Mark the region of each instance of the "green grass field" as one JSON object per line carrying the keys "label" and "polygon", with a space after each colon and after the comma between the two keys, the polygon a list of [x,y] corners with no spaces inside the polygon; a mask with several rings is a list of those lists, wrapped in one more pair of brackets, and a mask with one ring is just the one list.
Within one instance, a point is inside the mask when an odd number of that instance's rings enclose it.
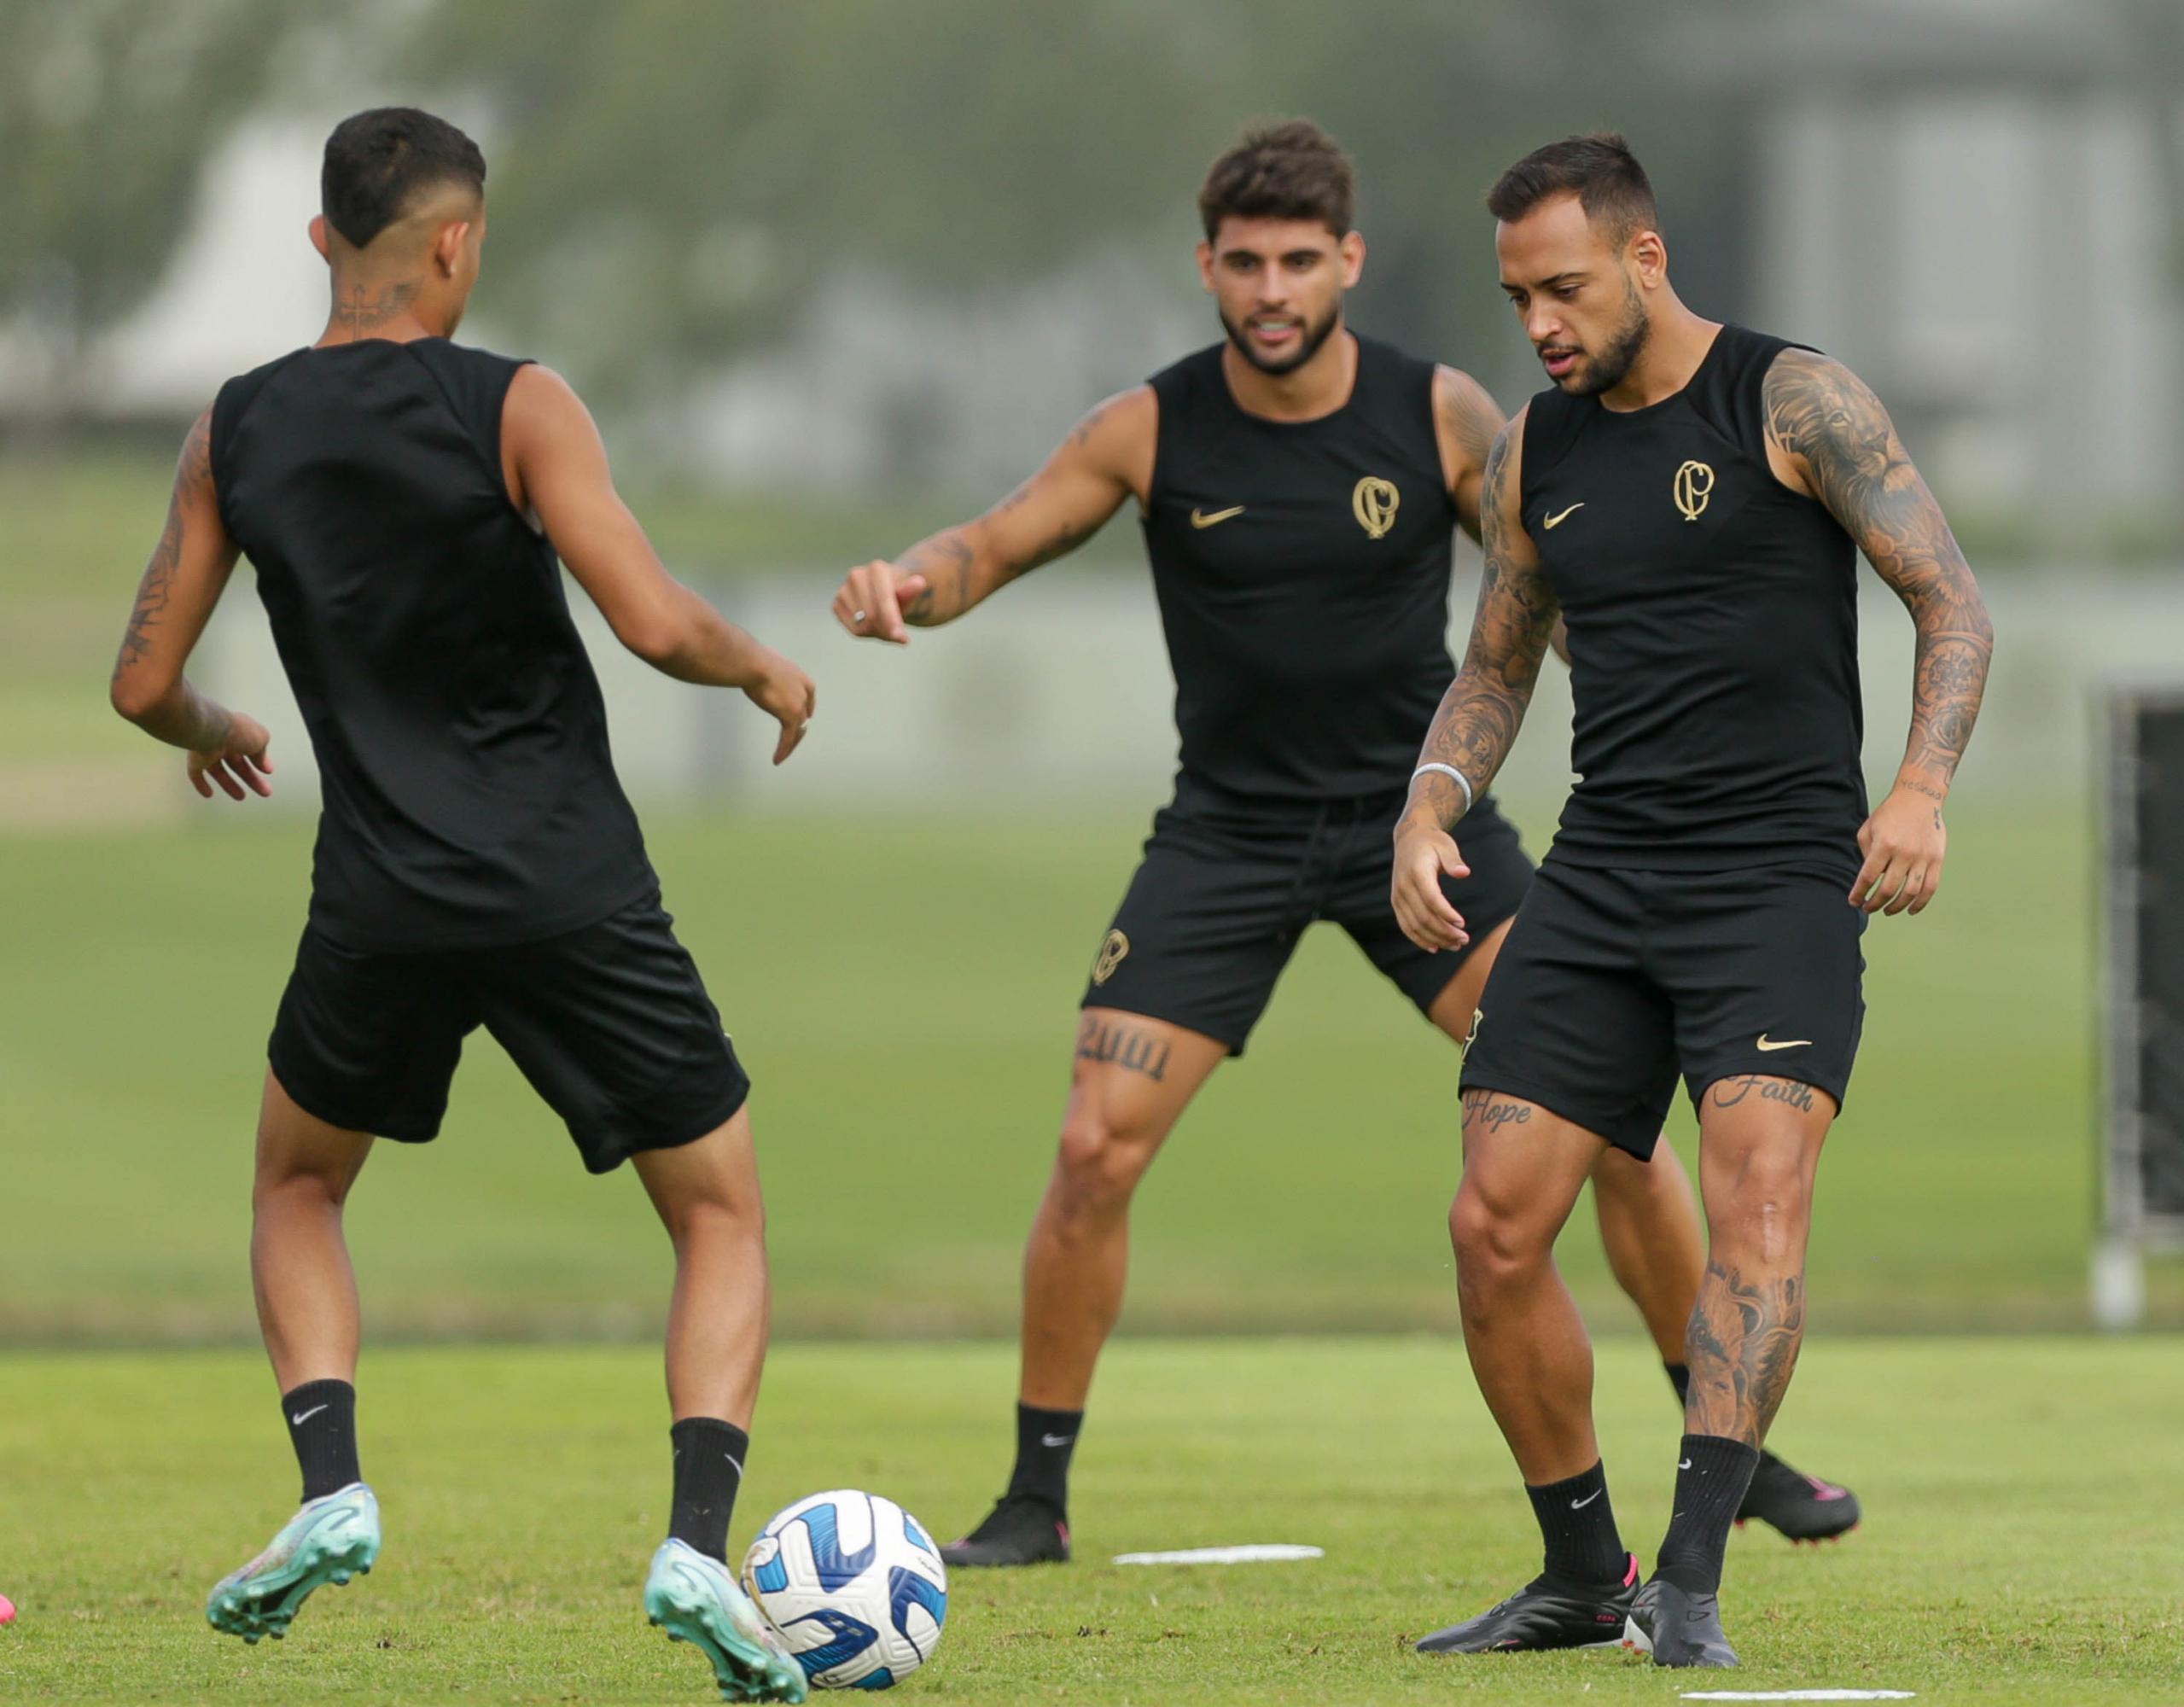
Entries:
{"label": "green grass field", "polygon": [[[1144,819],[1116,813],[904,822],[788,819],[658,819],[651,836],[670,901],[752,1069],[784,1334],[1008,1333],[1022,1236],[1051,1157],[1082,974],[1133,861]],[[177,834],[83,833],[0,838],[0,890],[19,900],[0,920],[0,1064],[12,1137],[0,1341],[67,1343],[249,1338],[243,1260],[251,1136],[265,1036],[303,913],[308,829],[220,803]],[[1816,1328],[2020,1327],[2078,1323],[2094,1197],[2085,852],[2076,820],[1959,813],[1948,890],[1924,918],[1876,922],[1868,936],[1870,1019],[1849,1108],[1824,1159],[1812,1280]],[[1217,1073],[1141,1194],[1130,1329],[1446,1329],[1454,1298],[1442,1217],[1456,1179],[1454,1052],[1330,929],[1307,937],[1247,1057]],[[371,1331],[384,1335],[648,1335],[661,1308],[666,1249],[632,1177],[588,1179],[560,1129],[489,1040],[472,1043],[443,1139],[426,1150],[381,1145],[351,1210]],[[1564,1241],[1570,1271],[1604,1328],[1626,1327],[1584,1216]],[[2174,1269],[2157,1299],[2167,1320],[2184,1320]]]}
{"label": "green grass field", "polygon": [[[1456,1346],[1436,1337],[1139,1342],[1119,1347],[1104,1374],[1076,1477],[1076,1564],[1024,1573],[957,1575],[945,1642],[905,1697],[948,1702],[1222,1703],[1674,1701],[1682,1688],[1900,1687],[1933,1703],[2175,1703],[2184,1689],[2173,1490],[2184,1483],[2184,1364],[2173,1343],[2035,1338],[1816,1340],[1777,1430],[1784,1450],[1858,1487],[1869,1521],[1840,1546],[1796,1551],[1756,1528],[1733,1541],[1725,1606],[1746,1669],[1733,1678],[1667,1674],[1613,1652],[1457,1660],[1416,1657],[1407,1640],[1493,1601],[1537,1568],[1531,1518]],[[0,1424],[0,1584],[22,1607],[0,1640],[0,1699],[566,1703],[710,1699],[704,1664],[645,1627],[635,1593],[666,1515],[665,1415],[651,1354],[632,1348],[434,1349],[368,1353],[360,1375],[365,1466],[387,1509],[388,1547],[371,1578],[314,1599],[286,1643],[250,1648],[203,1627],[204,1593],[284,1517],[295,1489],[269,1377],[245,1352],[9,1355]],[[1012,1357],[992,1345],[801,1346],[782,1349],[771,1365],[734,1550],[778,1504],[825,1486],[864,1485],[894,1496],[945,1534],[975,1518],[1001,1475]],[[1664,1523],[1676,1419],[1659,1369],[1628,1343],[1604,1351],[1599,1412],[1625,1535],[1648,1559]],[[1318,1562],[1226,1568],[1116,1568],[1115,1552],[1242,1541],[1307,1542],[1327,1550]]]}

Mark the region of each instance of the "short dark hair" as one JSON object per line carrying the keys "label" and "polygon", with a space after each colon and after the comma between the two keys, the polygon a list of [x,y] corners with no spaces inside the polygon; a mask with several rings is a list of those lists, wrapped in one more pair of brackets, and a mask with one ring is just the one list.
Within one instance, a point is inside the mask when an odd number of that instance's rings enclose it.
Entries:
{"label": "short dark hair", "polygon": [[457,182],[481,195],[487,169],[481,152],[470,137],[441,119],[414,108],[382,108],[360,112],[342,121],[327,139],[322,171],[322,212],[328,221],[352,246],[362,248],[405,213],[418,189]]}
{"label": "short dark hair", "polygon": [[1198,207],[1206,236],[1211,241],[1225,217],[1309,219],[1323,222],[1338,238],[1351,230],[1355,182],[1351,162],[1338,143],[1318,125],[1307,119],[1293,119],[1249,131],[1212,164],[1198,195]]}
{"label": "short dark hair", "polygon": [[1485,205],[1499,221],[1520,220],[1544,201],[1558,195],[1575,193],[1589,221],[1600,227],[1619,245],[1640,230],[1657,227],[1657,209],[1649,178],[1622,136],[1610,131],[1570,137],[1533,151],[1503,172],[1488,192]]}

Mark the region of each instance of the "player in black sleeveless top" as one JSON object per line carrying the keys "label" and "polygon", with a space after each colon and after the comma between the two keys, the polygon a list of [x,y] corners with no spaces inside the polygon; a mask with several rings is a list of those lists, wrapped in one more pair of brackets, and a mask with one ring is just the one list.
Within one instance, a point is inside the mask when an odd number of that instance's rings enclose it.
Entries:
{"label": "player in black sleeveless top", "polygon": [[644,1591],[649,1614],[703,1647],[738,1698],[804,1699],[803,1676],[736,1585],[723,1555],[767,1331],[763,1222],[743,1071],[690,958],[677,941],[610,755],[603,699],[562,591],[563,562],[631,650],[680,680],[741,689],[782,725],[776,762],[793,750],[813,708],[811,681],[667,574],[614,489],[597,430],[568,386],[547,370],[449,342],[480,269],[485,161],[468,137],[430,115],[399,108],[356,114],[329,139],[316,241],[332,267],[334,307],[321,340],[228,383],[188,437],[165,534],[146,574],[113,680],[115,707],[156,737],[183,749],[198,792],[270,793],[267,731],[197,693],[182,673],[240,554],[248,556],[319,766],[323,796],[308,920],[271,1040],[258,1139],[252,1259],[261,1320],[303,1477],[305,1506],[265,1553],[216,1587],[207,1610],[213,1627],[253,1640],[281,1634],[310,1592],[370,1567],[380,1545],[377,1500],[358,1473],[353,1385],[359,1326],[341,1209],[376,1134],[415,1144],[436,1135],[464,1035],[485,1026],[566,1122],[586,1168],[603,1174],[631,1159],[674,1240],[678,1279],[667,1339],[676,1485],[670,1528]]}
{"label": "player in black sleeveless top", "polygon": [[[1735,1665],[1715,1602],[1726,1542],[1795,1364],[1805,1317],[1803,1262],[1819,1150],[1844,1097],[1862,1018],[1861,935],[1868,914],[1920,912],[1938,886],[1945,845],[1941,807],[1977,713],[1992,641],[1983,603],[1948,526],[1872,394],[1843,367],[1807,349],[1694,315],[1670,288],[1650,185],[1620,137],[1554,143],[1513,166],[1491,193],[1503,283],[1553,381],[1496,440],[1484,483],[1485,578],[1467,656],[1434,721],[1396,836],[1392,902],[1420,947],[1459,946],[1465,923],[1439,879],[1459,863],[1463,807],[1489,785],[1517,732],[1558,613],[1567,623],[1579,784],[1489,982],[1464,1074],[1465,1175],[1452,1215],[1468,1350],[1530,1492],[1546,1543],[1546,1573],[1499,1607],[1421,1644],[1439,1652],[1582,1642],[1628,1612],[1663,1665]],[[1551,1258],[1555,1235],[1604,1153],[1649,1154],[1680,1075],[1698,1110],[1710,1253],[1689,1334],[1686,1418],[1671,1523],[1653,1576],[1634,1593],[1592,1429],[1590,1346]],[[1894,787],[1869,813],[1861,777],[1855,568],[1860,550],[1909,608],[1918,632],[1911,739]]]}
{"label": "player in black sleeveless top", "polygon": [[[1446,649],[1452,533],[1476,532],[1479,477],[1500,413],[1471,380],[1348,331],[1341,306],[1362,264],[1363,242],[1350,230],[1350,167],[1330,137],[1302,122],[1252,137],[1215,164],[1199,199],[1207,238],[1198,259],[1229,335],[1094,411],[1040,473],[986,516],[848,575],[833,608],[850,632],[889,640],[954,619],[1017,576],[1072,549],[1136,498],[1175,679],[1180,773],[1090,972],[1057,1160],[1028,1248],[1017,1459],[1006,1495],[974,1534],[943,1550],[955,1565],[1016,1564],[1067,1558],[1067,1471],[1098,1352],[1121,1306],[1130,1197],[1168,1132],[1221,1059],[1241,1052],[1302,932],[1317,919],[1337,923],[1428,1018],[1459,1042],[1471,1031],[1481,985],[1531,873],[1513,829],[1487,799],[1464,820],[1468,870],[1447,880],[1471,937],[1444,955],[1406,941],[1387,902],[1387,842],[1424,727],[1453,667]],[[1680,1168],[1604,1158],[1595,1192],[1613,1266],[1674,1366],[1704,1262],[1696,1206]],[[1819,1500],[1814,1483],[1785,1471],[1790,1485],[1754,1511],[1793,1535],[1847,1526],[1855,1502]]]}

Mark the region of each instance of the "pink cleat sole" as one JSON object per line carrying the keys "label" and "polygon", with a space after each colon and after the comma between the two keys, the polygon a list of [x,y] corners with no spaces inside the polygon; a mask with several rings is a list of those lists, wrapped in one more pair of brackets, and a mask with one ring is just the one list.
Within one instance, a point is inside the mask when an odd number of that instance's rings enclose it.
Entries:
{"label": "pink cleat sole", "polygon": [[3,1595],[0,1595],[0,1625],[5,1625],[12,1622],[16,1616],[16,1609],[14,1604]]}

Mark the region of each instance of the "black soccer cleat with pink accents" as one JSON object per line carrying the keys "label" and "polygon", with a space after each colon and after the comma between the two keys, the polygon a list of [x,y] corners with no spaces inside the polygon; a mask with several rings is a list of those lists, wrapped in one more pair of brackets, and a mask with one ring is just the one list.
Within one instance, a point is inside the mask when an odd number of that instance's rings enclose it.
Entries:
{"label": "black soccer cleat with pink accents", "polygon": [[1817,1542],[1838,1538],[1857,1526],[1862,1515],[1858,1499],[1849,1489],[1800,1472],[1763,1449],[1737,1519],[1739,1527],[1754,1518],[1765,1522],[1794,1543]]}
{"label": "black soccer cleat with pink accents", "polygon": [[1589,1584],[1546,1573],[1482,1615],[1424,1637],[1415,1645],[1421,1653],[1462,1653],[1514,1652],[1618,1646],[1624,1640],[1626,1622],[1639,1582],[1638,1560],[1630,1555],[1623,1580],[1618,1584]]}
{"label": "black soccer cleat with pink accents", "polygon": [[1003,1567],[1068,1562],[1071,1555],[1069,1528],[1063,1512],[1035,1495],[1011,1493],[1004,1496],[984,1521],[969,1535],[941,1547],[942,1562],[951,1570],[966,1567]]}

